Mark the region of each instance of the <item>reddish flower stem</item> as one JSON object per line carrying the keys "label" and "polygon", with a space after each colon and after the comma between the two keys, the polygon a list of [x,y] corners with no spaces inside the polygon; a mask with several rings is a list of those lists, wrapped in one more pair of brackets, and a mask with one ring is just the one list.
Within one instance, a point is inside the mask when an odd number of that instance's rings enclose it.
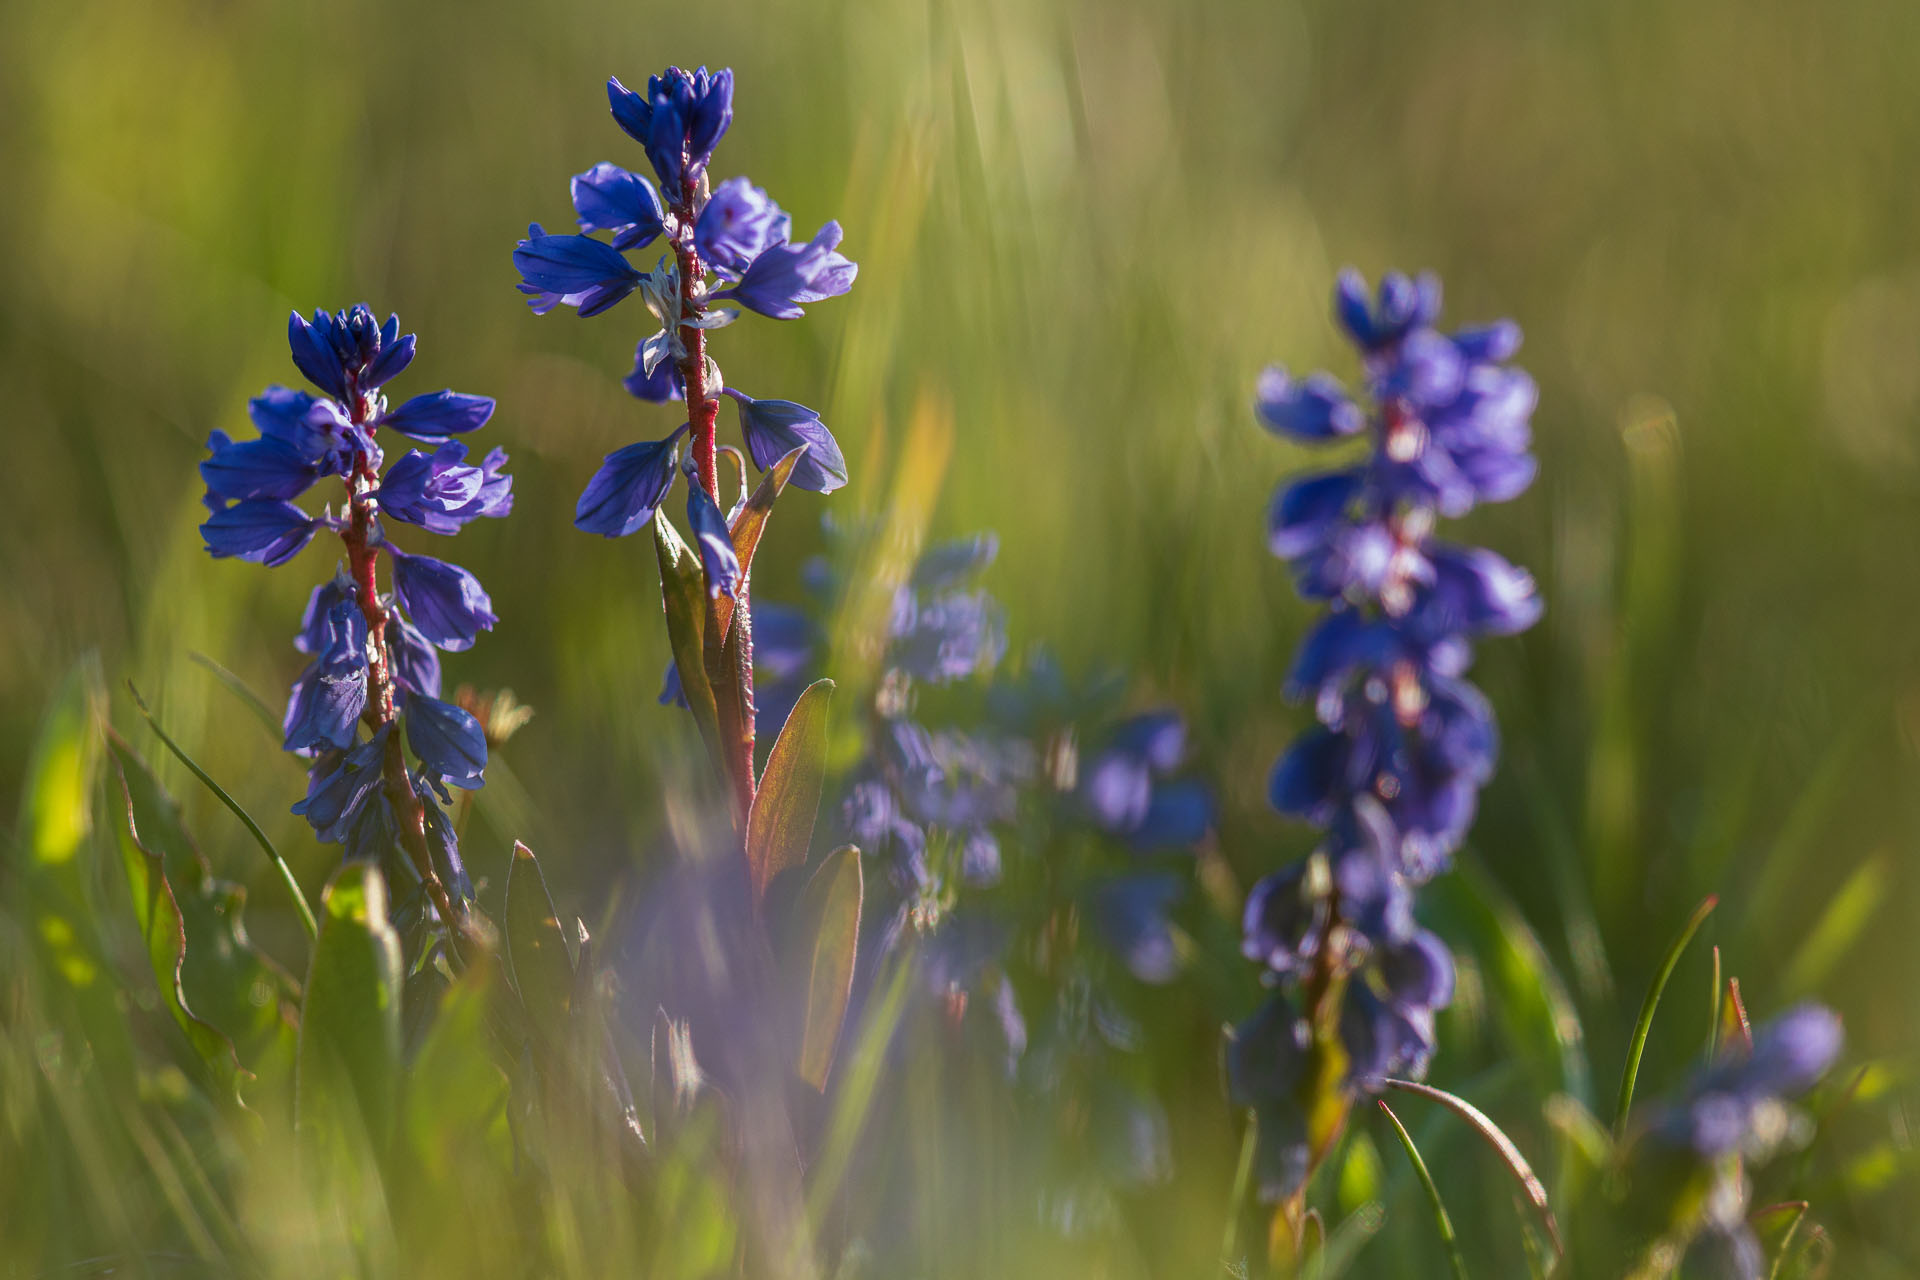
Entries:
{"label": "reddish flower stem", "polygon": [[[347,552],[350,573],[368,632],[368,696],[362,719],[374,733],[393,724],[396,714],[394,683],[386,636],[387,614],[380,602],[377,579],[380,534],[376,527],[378,471],[366,453],[355,456],[354,473],[347,479],[349,522],[341,536]],[[426,839],[424,807],[409,778],[398,732],[388,735],[383,763],[384,788],[395,815],[402,846],[416,869],[456,951],[460,950],[459,916],[433,865]],[[363,426],[372,414],[371,397],[350,386],[351,421]]]}
{"label": "reddish flower stem", "polygon": [[[679,365],[692,431],[692,452],[701,486],[723,512],[718,481],[716,429],[718,408],[717,392],[708,389],[705,330],[692,323],[705,315],[705,270],[692,236],[700,197],[699,181],[689,174],[672,206],[676,225],[671,239],[681,285],[681,323],[679,336],[686,355]],[[723,660],[725,641],[716,599],[709,593],[707,661],[709,679],[714,688],[723,756],[740,832],[744,835],[755,795],[752,655],[751,624],[746,579],[742,576],[729,625],[738,632],[739,660],[731,665]]]}

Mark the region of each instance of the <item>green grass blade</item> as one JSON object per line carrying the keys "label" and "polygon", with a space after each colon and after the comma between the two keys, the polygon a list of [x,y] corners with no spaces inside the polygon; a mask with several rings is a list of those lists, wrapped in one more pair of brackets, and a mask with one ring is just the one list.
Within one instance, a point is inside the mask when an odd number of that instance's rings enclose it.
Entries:
{"label": "green grass blade", "polygon": [[1718,895],[1710,895],[1698,906],[1668,950],[1644,1001],[1631,1039],[1618,1097],[1614,1130],[1616,1141],[1624,1135],[1634,1093],[1639,1067],[1654,1016],[1663,993],[1684,951],[1707,917],[1718,904]]}
{"label": "green grass blade", "polygon": [[217,680],[246,705],[277,743],[283,738],[284,730],[280,718],[257,693],[252,690],[237,674],[207,655],[196,651],[189,654],[191,660],[209,671]]}
{"label": "green grass blade", "polygon": [[1512,1139],[1482,1111],[1458,1095],[1423,1083],[1389,1078],[1384,1082],[1388,1087],[1438,1102],[1466,1121],[1499,1156],[1521,1191],[1533,1206],[1557,1257],[1565,1257],[1565,1246],[1544,1186]]}
{"label": "green grass blade", "polygon": [[1383,1099],[1379,1099],[1376,1104],[1391,1124],[1428,1198],[1442,1243],[1446,1251],[1451,1270],[1457,1280],[1468,1280],[1469,1274],[1462,1256],[1452,1223],[1439,1191],[1425,1162],[1407,1129]]}
{"label": "green grass blade", "polygon": [[292,899],[303,927],[310,942],[317,938],[318,928],[315,916],[290,867],[266,834],[237,801],[222,787],[164,731],[137,688],[129,680],[128,688],[137,708],[169,751],[238,818],[255,839],[279,873]]}

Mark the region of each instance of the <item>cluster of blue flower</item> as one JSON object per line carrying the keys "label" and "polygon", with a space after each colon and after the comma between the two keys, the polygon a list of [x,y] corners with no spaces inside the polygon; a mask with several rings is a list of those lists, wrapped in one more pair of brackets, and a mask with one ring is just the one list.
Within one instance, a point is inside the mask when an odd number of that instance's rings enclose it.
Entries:
{"label": "cluster of blue flower", "polygon": [[1765,1253],[1751,1223],[1745,1162],[1765,1162],[1792,1134],[1794,1115],[1790,1102],[1811,1090],[1837,1059],[1844,1041],[1840,1020],[1831,1010],[1814,1003],[1793,1007],[1753,1033],[1750,1044],[1731,1046],[1723,1058],[1699,1071],[1674,1098],[1656,1106],[1646,1121],[1646,1135],[1661,1147],[1707,1166],[1709,1179],[1687,1249],[1688,1273],[1752,1279],[1768,1273]]}
{"label": "cluster of blue flower", "polygon": [[[531,307],[542,315],[559,305],[575,307],[581,317],[597,315],[638,290],[661,328],[639,343],[626,388],[645,402],[688,401],[690,420],[661,440],[638,442],[609,454],[577,502],[575,525],[583,531],[618,538],[647,526],[675,483],[681,435],[693,434],[687,513],[713,593],[734,595],[741,572],[717,498],[712,425],[720,394],[735,400],[745,449],[763,472],[795,449],[805,447],[789,483],[824,494],[846,483],[845,463],[836,441],[814,411],[792,401],[756,399],[725,385],[719,368],[706,353],[705,333],[737,320],[741,307],[777,319],[799,318],[806,305],[848,292],[858,267],[837,251],[841,228],[831,220],[806,244],[792,244],[790,217],[760,188],[738,176],[710,189],[706,169],[733,116],[733,75],[669,68],[638,94],[613,78],[607,85],[613,119],[643,148],[661,184],[605,161],[572,178],[571,192],[581,234],[549,235],[536,223],[512,255]],[[658,240],[671,249],[650,272],[636,269],[625,256]]]}
{"label": "cluster of blue flower", "polygon": [[1259,384],[1258,413],[1268,428],[1295,441],[1324,442],[1365,434],[1370,447],[1353,465],[1296,479],[1277,493],[1270,517],[1270,547],[1291,566],[1299,593],[1330,608],[1302,643],[1288,681],[1291,696],[1312,701],[1318,721],[1282,756],[1271,777],[1271,800],[1279,810],[1324,829],[1314,855],[1259,882],[1245,904],[1244,951],[1267,968],[1277,992],[1234,1036],[1229,1056],[1232,1095],[1260,1118],[1260,1187],[1271,1200],[1292,1195],[1310,1168],[1303,1102],[1312,1029],[1334,1001],[1349,1090],[1367,1090],[1392,1074],[1422,1074],[1433,1048],[1433,1012],[1451,1001],[1455,972],[1445,943],[1413,921],[1412,889],[1444,869],[1472,821],[1480,788],[1494,771],[1498,734],[1486,699],[1464,679],[1474,637],[1521,632],[1541,614],[1531,578],[1493,552],[1445,544],[1433,538],[1435,520],[1518,495],[1533,479],[1529,419],[1537,394],[1527,374],[1506,364],[1521,340],[1511,322],[1444,335],[1434,327],[1441,307],[1438,280],[1388,274],[1371,300],[1359,276],[1349,271],[1336,289],[1336,316],[1361,355],[1370,412],[1325,373],[1298,380],[1271,368]]}
{"label": "cluster of blue flower", "polygon": [[[208,553],[277,566],[291,560],[322,529],[339,535],[349,564],[312,593],[295,647],[313,660],[293,685],[284,723],[284,749],[312,759],[308,796],[296,806],[323,840],[344,844],[349,857],[376,859],[405,852],[393,865],[467,889],[450,824],[437,803],[448,787],[479,788],[488,751],[483,729],[470,713],[441,699],[439,650],[464,651],[497,620],[478,580],[460,566],[398,549],[386,537],[385,518],[450,535],[475,518],[506,516],[512,508],[511,478],[501,472],[507,456],[496,448],[475,466],[459,437],[486,424],[494,410],[492,399],[448,391],[419,395],[390,408],[380,389],[413,361],[416,337],[400,334],[397,316],[380,325],[366,305],[335,314],[292,315],[288,332],[294,362],[322,396],[274,385],[249,403],[258,438],[236,442],[214,430],[201,469],[210,516],[201,528]],[[344,481],[344,509],[311,516],[293,502],[329,475]],[[411,449],[387,470],[376,433],[383,427],[433,450]],[[390,559],[392,592],[380,592],[376,565],[382,553]],[[417,764],[408,767],[395,728],[398,719]]]}

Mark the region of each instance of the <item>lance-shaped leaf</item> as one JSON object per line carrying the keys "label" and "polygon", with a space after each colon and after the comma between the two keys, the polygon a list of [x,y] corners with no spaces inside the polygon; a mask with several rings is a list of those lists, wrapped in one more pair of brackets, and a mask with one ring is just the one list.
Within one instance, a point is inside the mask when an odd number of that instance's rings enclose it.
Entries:
{"label": "lance-shaped leaf", "polygon": [[[796,448],[776,461],[744,504],[731,526],[732,540],[743,580],[748,575],[757,546],[775,502],[783,491],[798,461],[808,451],[805,445]],[[716,613],[722,627],[726,627],[731,618],[735,601],[723,596],[716,604]]]}
{"label": "lance-shaped leaf", "polygon": [[768,883],[781,871],[805,863],[816,820],[824,778],[827,714],[835,683],[827,678],[811,684],[800,696],[772,748],[755,796],[748,824],[747,851],[755,907],[763,900]]}
{"label": "lance-shaped leaf", "polygon": [[811,877],[798,906],[798,930],[792,967],[796,978],[805,974],[797,1070],[803,1081],[823,1092],[833,1061],[850,995],[856,958],[863,894],[860,850],[848,844],[828,855]]}
{"label": "lance-shaped leaf", "polygon": [[516,842],[507,880],[504,916],[508,960],[515,987],[536,1029],[549,1045],[558,1047],[566,1033],[575,991],[575,967],[558,914],[534,855],[524,844]]}
{"label": "lance-shaped leaf", "polygon": [[241,1082],[251,1074],[244,1065],[279,1042],[289,1032],[279,1015],[280,996],[291,994],[292,981],[252,947],[240,917],[246,894],[242,887],[215,879],[180,822],[179,808],[127,744],[109,731],[108,744],[115,770],[120,811],[115,829],[137,922],[165,1004],[222,1091],[237,1098]]}
{"label": "lance-shaped leaf", "polygon": [[705,669],[703,632],[708,604],[702,571],[697,557],[662,511],[655,513],[653,525],[670,645],[681,688],[699,730],[717,764],[720,758],[715,697]]}
{"label": "lance-shaped leaf", "polygon": [[401,954],[399,937],[389,923],[387,885],[375,864],[355,861],[344,864],[323,892],[320,933],[315,945],[303,1002],[296,1071],[295,1124],[304,1144],[328,1172],[338,1173],[357,1160],[363,1143],[377,1156],[389,1147],[396,1123],[401,1085]]}
{"label": "lance-shaped leaf", "polygon": [[1454,1094],[1422,1083],[1389,1078],[1385,1083],[1389,1087],[1439,1102],[1463,1118],[1500,1157],[1517,1184],[1535,1209],[1557,1256],[1564,1256],[1564,1247],[1557,1222],[1549,1204],[1545,1188],[1517,1147],[1498,1125],[1472,1104]]}

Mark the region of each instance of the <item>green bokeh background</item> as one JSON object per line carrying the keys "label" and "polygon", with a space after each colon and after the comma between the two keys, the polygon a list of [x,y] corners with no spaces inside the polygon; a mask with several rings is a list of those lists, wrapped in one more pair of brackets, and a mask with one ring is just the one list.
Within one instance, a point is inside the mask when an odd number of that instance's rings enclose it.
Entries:
{"label": "green bokeh background", "polygon": [[[603,453],[676,424],[619,388],[647,317],[631,302],[590,323],[521,306],[508,253],[529,220],[567,223],[566,177],[599,160],[641,161],[607,116],[600,82],[678,61],[736,68],[737,116],[714,172],[751,174],[808,230],[836,216],[862,269],[855,292],[790,325],[751,318],[715,339],[730,384],[819,406],[842,440],[856,483],[842,496],[785,500],[755,582],[759,596],[793,598],[822,513],[882,506],[917,405],[951,409],[952,449],[933,532],[997,529],[1004,551],[987,582],[1008,605],[1015,649],[1045,639],[1072,667],[1124,663],[1140,693],[1182,705],[1225,805],[1220,853],[1242,885],[1310,844],[1264,807],[1266,768],[1308,713],[1281,700],[1280,677],[1310,616],[1263,545],[1263,511],[1275,481],[1307,460],[1253,424],[1250,388],[1265,362],[1354,371],[1326,312],[1337,269],[1433,268],[1446,278],[1451,321],[1518,318],[1540,392],[1537,486],[1461,531],[1533,568],[1549,609],[1534,633],[1485,647],[1477,672],[1503,716],[1507,761],[1485,800],[1471,859],[1519,905],[1572,988],[1604,1099],[1659,949],[1706,892],[1724,895],[1712,934],[1757,1015],[1814,994],[1844,1011],[1854,1060],[1909,1061],[1920,1044],[1914,782],[1920,713],[1914,637],[1920,467],[1920,9],[1893,2],[1810,6],[1785,0],[1445,5],[1004,0],[951,4],[268,3],[13,0],[0,13],[0,411],[7,450],[0,472],[0,777],[13,795],[47,691],[83,650],[138,681],[178,736],[262,820],[312,888],[331,858],[287,811],[302,778],[190,653],[210,654],[263,691],[282,690],[300,664],[288,642],[326,550],[275,573],[202,554],[196,464],[210,428],[245,434],[245,398],[294,374],[282,339],[287,310],[368,302],[421,336],[402,394],[450,386],[499,399],[483,442],[512,452],[517,510],[446,545],[489,586],[502,623],[470,653],[447,658],[448,683],[511,687],[536,709],[468,851],[479,872],[499,874],[510,830],[540,850],[560,893],[583,900],[653,854],[667,785],[686,774],[695,738],[653,700],[667,655],[649,547],[582,537],[569,527],[573,500]],[[1893,1094],[1872,1104],[1892,1173],[1854,1185],[1831,1225],[1864,1275],[1913,1255],[1911,1118]],[[269,947],[296,935],[242,830],[173,772],[220,872],[255,883],[249,919]],[[1648,1069],[1669,1080],[1701,1042],[1705,951],[1682,965],[1672,1034],[1656,1037]],[[1231,1150],[1176,1150],[1196,1202],[1215,1194]],[[1192,1059],[1183,1114],[1208,1107],[1212,1042],[1163,1049]]]}

